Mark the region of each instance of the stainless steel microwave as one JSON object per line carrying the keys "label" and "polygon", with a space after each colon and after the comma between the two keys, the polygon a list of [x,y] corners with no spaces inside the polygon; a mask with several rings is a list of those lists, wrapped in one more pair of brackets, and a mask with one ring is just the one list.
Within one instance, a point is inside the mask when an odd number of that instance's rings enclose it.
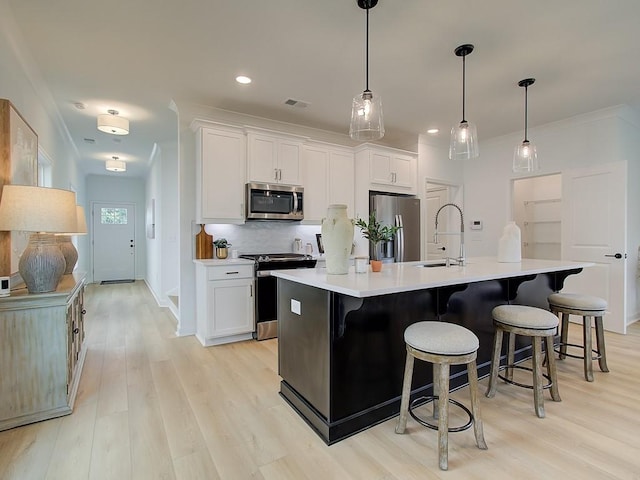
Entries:
{"label": "stainless steel microwave", "polygon": [[297,186],[274,184],[246,183],[246,220],[292,220],[296,221],[303,220],[303,200],[304,190],[302,186]]}

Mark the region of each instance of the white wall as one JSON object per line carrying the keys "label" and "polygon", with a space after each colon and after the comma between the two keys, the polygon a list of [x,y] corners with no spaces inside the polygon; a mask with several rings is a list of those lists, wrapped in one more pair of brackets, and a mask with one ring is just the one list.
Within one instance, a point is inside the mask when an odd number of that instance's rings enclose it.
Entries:
{"label": "white wall", "polygon": [[[640,243],[640,223],[637,213],[640,197],[636,183],[640,177],[639,156],[640,128],[635,120],[638,114],[628,107],[621,106],[598,111],[535,128],[530,128],[528,138],[537,145],[540,170],[534,175],[558,174],[573,168],[585,167],[617,161],[627,161],[629,170],[628,201],[627,209],[628,219],[627,251],[631,254],[628,263],[628,271],[633,271],[637,263],[637,248]],[[500,235],[506,222],[512,219],[512,180],[524,177],[512,173],[511,166],[514,146],[522,140],[520,132],[511,135],[480,142],[480,158],[474,162],[466,162],[464,167],[465,211],[467,218],[478,218],[484,220],[484,230],[476,237],[476,241],[467,242],[467,256],[495,256]],[[637,270],[635,275],[627,274],[629,323],[639,318]]]}
{"label": "white wall", "polygon": [[[73,189],[77,195],[77,202],[86,208],[85,187],[83,175],[78,166],[78,156],[50,93],[29,53],[23,48],[24,42],[21,35],[14,22],[12,13],[5,0],[0,0],[0,98],[9,99],[37,134],[39,147],[52,162],[52,188]],[[78,266],[82,268],[87,265],[87,242],[81,237],[77,241],[79,254]]]}
{"label": "white wall", "polygon": [[[136,279],[144,279],[146,271],[146,247],[145,224],[146,209],[145,198],[145,187],[143,179],[127,177],[119,177],[112,175],[87,175],[86,180],[88,211],[89,213],[94,202],[131,203],[135,205],[136,228],[135,233],[136,255],[135,275]],[[93,258],[89,260],[88,282],[93,282]],[[90,236],[93,236],[90,212],[87,218]]]}

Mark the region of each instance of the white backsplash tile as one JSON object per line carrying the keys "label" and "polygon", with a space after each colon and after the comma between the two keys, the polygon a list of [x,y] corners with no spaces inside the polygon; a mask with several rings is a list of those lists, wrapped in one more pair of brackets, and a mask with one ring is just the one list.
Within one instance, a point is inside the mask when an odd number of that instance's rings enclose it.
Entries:
{"label": "white backsplash tile", "polygon": [[318,249],[315,235],[321,231],[321,225],[302,225],[294,223],[273,221],[255,221],[240,225],[212,224],[207,227],[207,231],[213,234],[214,239],[225,238],[233,246],[229,248],[237,249],[240,254],[247,253],[278,253],[293,252],[293,244],[294,238],[300,238],[304,246],[309,242],[312,246],[312,255],[318,255]]}

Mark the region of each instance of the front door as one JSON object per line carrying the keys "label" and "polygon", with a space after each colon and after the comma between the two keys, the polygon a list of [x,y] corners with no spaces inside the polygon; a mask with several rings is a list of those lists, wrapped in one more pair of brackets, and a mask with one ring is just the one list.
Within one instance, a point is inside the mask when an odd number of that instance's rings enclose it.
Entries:
{"label": "front door", "polygon": [[605,329],[619,333],[626,333],[626,233],[627,229],[626,212],[626,162],[617,162],[593,167],[577,169],[563,173],[562,258],[566,260],[593,262],[595,266],[583,269],[581,274],[568,277],[562,291],[594,295],[607,300],[608,307],[604,322]]}
{"label": "front door", "polygon": [[135,208],[133,204],[94,203],[92,212],[93,222],[93,274],[94,282],[121,280],[135,280]]}

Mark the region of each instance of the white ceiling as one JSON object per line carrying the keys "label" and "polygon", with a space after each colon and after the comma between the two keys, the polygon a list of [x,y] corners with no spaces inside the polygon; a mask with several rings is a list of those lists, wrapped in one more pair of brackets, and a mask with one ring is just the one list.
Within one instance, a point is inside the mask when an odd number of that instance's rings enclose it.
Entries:
{"label": "white ceiling", "polygon": [[[348,134],[352,96],[364,90],[364,51],[365,13],[354,0],[183,0],[160,2],[149,0],[8,0],[26,45],[50,91],[80,153],[84,172],[104,174],[104,160],[116,154],[129,163],[128,175],[143,175],[155,143],[176,140],[176,116],[169,108],[170,102],[189,102]],[[387,144],[400,145],[431,127],[438,127],[445,145],[451,126],[461,120],[462,62],[453,52],[458,44],[473,43],[476,49],[467,59],[467,120],[477,123],[480,140],[523,130],[524,90],[516,85],[521,78],[536,77],[536,83],[529,90],[529,127],[618,104],[640,105],[640,2],[636,0],[381,0],[370,13],[370,89],[383,97]],[[131,121],[131,135],[115,137],[96,131],[96,116],[114,108]],[[249,75],[254,81],[250,86],[239,86],[233,79],[239,74]],[[283,105],[289,97],[311,104],[304,109]],[[83,111],[73,107],[77,101],[87,105]]]}

